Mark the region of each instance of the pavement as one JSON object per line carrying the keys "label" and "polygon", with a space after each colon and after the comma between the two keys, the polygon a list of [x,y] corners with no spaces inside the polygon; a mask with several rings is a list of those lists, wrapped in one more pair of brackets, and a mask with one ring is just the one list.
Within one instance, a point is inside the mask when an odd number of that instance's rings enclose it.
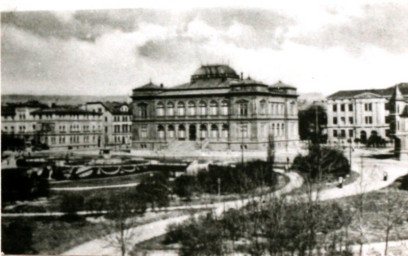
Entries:
{"label": "pavement", "polygon": [[[313,195],[319,200],[328,200],[345,197],[381,189],[390,185],[398,178],[408,174],[408,163],[391,159],[382,160],[371,158],[360,158],[367,153],[363,150],[357,150],[353,154],[352,169],[361,175],[353,182],[340,188],[332,188],[324,190],[319,193]],[[190,215],[186,215],[167,219],[139,226],[132,229],[135,235],[131,243],[136,244],[164,234],[166,233],[167,226],[173,224],[182,222],[188,219]],[[119,251],[114,248],[106,246],[105,238],[89,241],[61,254],[66,255],[90,255],[103,254],[118,255]],[[275,196],[279,196],[301,186],[303,181],[299,175],[292,172],[287,173],[290,180],[288,184],[280,190],[274,193]],[[229,202],[215,204],[215,214],[221,214],[225,210],[232,208],[240,208],[247,204],[249,200],[246,199]],[[377,255],[369,253],[370,243],[363,255]],[[385,182],[383,179],[383,173],[387,172],[388,178]],[[374,249],[382,245],[374,245]],[[254,200],[262,199],[259,197]],[[398,242],[403,243],[403,241]]]}

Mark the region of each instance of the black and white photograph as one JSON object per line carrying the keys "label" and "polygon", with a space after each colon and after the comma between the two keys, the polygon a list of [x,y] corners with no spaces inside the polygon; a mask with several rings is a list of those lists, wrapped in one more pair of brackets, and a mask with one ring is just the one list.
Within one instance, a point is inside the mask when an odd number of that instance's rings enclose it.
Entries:
{"label": "black and white photograph", "polygon": [[2,0],[0,4],[1,28],[1,251],[5,255],[231,256],[408,256],[408,2],[393,0],[336,1],[332,0],[289,1],[180,1],[67,1],[63,3],[51,1]]}

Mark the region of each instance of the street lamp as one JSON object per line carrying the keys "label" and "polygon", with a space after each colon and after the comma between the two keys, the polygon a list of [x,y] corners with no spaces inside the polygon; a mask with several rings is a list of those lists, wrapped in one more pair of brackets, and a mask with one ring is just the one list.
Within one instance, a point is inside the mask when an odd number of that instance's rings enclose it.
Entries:
{"label": "street lamp", "polygon": [[221,178],[217,178],[218,192],[218,200],[221,201]]}
{"label": "street lamp", "polygon": [[241,146],[240,144],[241,152],[241,161],[243,167],[244,164],[244,150],[247,149],[247,145],[244,144],[244,128],[242,122],[241,125]]}

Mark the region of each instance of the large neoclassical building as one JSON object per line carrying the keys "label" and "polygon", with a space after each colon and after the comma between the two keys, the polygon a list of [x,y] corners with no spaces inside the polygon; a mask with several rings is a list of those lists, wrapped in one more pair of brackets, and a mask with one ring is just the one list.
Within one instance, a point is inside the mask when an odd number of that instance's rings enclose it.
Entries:
{"label": "large neoclassical building", "polygon": [[295,145],[299,142],[298,130],[297,95],[296,88],[284,84],[280,81],[272,86],[248,78],[243,79],[242,72],[240,76],[230,67],[226,65],[204,65],[197,69],[191,77],[190,82],[172,87],[166,87],[149,83],[133,90],[132,99],[133,125],[132,124],[133,139],[132,143],[134,148],[159,150],[169,148],[190,148],[216,150],[239,150],[244,143],[246,149],[251,150],[266,149],[269,135],[273,134],[276,147],[287,148]]}

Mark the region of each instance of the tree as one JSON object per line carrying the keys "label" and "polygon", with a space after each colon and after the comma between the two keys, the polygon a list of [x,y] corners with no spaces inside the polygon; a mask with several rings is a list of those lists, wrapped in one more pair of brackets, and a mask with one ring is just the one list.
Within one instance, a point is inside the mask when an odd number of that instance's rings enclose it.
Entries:
{"label": "tree", "polygon": [[195,256],[202,255],[213,256],[222,255],[226,252],[223,246],[223,236],[222,227],[220,223],[215,218],[213,214],[210,213],[205,216],[198,219],[192,218],[189,223],[184,229],[185,234],[180,242],[181,243],[180,256]]}
{"label": "tree", "polygon": [[326,147],[321,147],[318,144],[310,146],[308,154],[305,156],[299,155],[295,158],[293,163],[292,168],[297,170],[306,175],[312,180],[315,180],[323,178],[335,178],[346,175],[350,173],[350,166],[348,160],[341,151],[334,149]]}
{"label": "tree", "polygon": [[[298,112],[299,124],[299,135],[301,140],[310,140],[314,143],[318,142],[325,143],[327,139],[327,135],[323,134],[324,129],[327,124],[327,115],[326,110],[323,106],[319,105],[312,105],[307,108]],[[315,119],[317,114],[317,120]],[[317,122],[317,127],[316,125]]]}
{"label": "tree", "polygon": [[163,207],[168,206],[169,202],[169,197],[170,193],[169,184],[167,176],[161,173],[157,173],[144,178],[142,181],[136,188],[136,196],[139,201],[145,204],[150,204],[153,210],[157,207]]}
{"label": "tree", "polygon": [[136,236],[134,225],[135,227],[134,217],[138,216],[143,215],[146,209],[146,205],[131,194],[122,194],[124,195],[116,196],[114,195],[109,198],[107,205],[108,214],[104,215],[108,220],[104,223],[104,227],[103,231],[104,235],[104,239],[108,245],[118,249],[121,251],[121,255],[124,256],[134,244],[132,242],[132,238]]}
{"label": "tree", "polygon": [[190,201],[192,194],[198,190],[199,190],[196,177],[195,176],[181,175],[174,180],[173,187],[173,192],[177,195],[182,198],[186,198],[189,202]]}
{"label": "tree", "polygon": [[390,238],[391,233],[396,229],[398,225],[401,225],[404,221],[408,220],[408,200],[405,195],[401,196],[401,194],[396,190],[389,188],[385,190],[385,203],[381,204],[377,201],[371,202],[376,206],[377,210],[376,212],[381,215],[374,219],[377,221],[376,225],[384,229],[385,240],[385,244],[384,255],[386,256],[388,252],[388,245]]}

